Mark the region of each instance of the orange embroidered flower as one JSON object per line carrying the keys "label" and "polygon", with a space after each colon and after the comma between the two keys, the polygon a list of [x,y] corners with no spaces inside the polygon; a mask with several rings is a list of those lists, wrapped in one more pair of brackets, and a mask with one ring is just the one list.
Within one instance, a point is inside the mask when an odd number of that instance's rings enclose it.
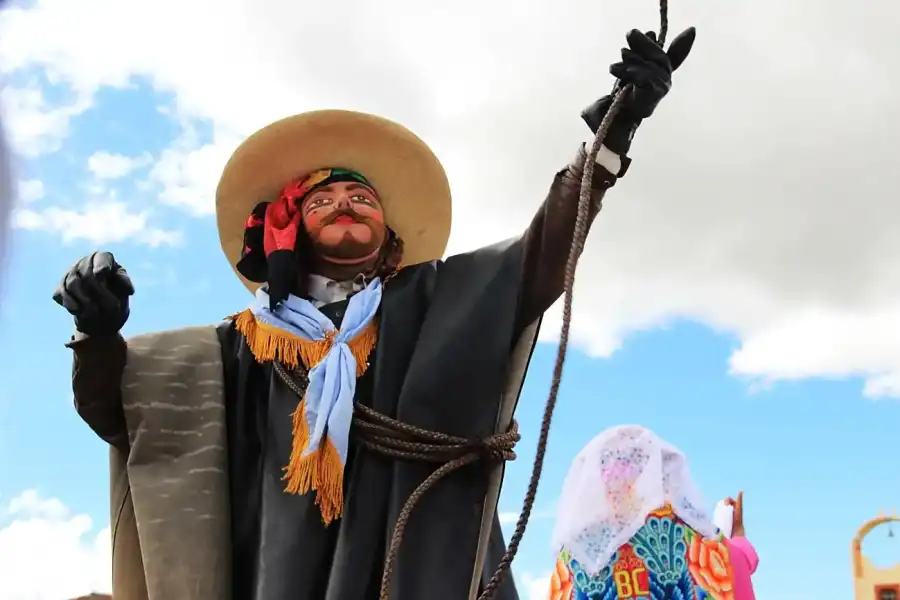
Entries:
{"label": "orange embroidered flower", "polygon": [[705,589],[712,600],[734,600],[733,581],[733,572],[728,549],[724,542],[705,539],[695,534],[691,540],[688,556],[689,571],[695,582]]}
{"label": "orange embroidered flower", "polygon": [[574,580],[573,575],[567,564],[560,558],[558,557],[554,571],[551,577],[549,596],[549,600],[571,600],[574,585]]}

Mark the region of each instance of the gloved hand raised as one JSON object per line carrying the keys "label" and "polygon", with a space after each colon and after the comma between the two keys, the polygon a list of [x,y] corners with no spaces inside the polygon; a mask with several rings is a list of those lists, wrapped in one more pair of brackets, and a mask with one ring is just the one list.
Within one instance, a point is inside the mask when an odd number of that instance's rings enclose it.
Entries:
{"label": "gloved hand raised", "polygon": [[671,89],[673,72],[682,64],[689,54],[695,40],[696,30],[692,27],[679,34],[671,43],[667,52],[657,44],[656,36],[653,32],[643,33],[636,29],[629,32],[626,37],[628,47],[621,50],[622,61],[610,65],[610,73],[618,78],[612,93],[599,99],[582,112],[582,117],[595,134],[617,93],[629,84],[634,86],[633,91],[625,101],[607,135],[605,146],[623,156],[629,149],[634,132],[643,119],[652,115],[659,103]]}
{"label": "gloved hand raised", "polygon": [[124,268],[117,263],[113,255],[107,252],[96,252],[79,260],[66,272],[53,296],[54,301],[65,308],[74,317],[76,329],[84,334],[93,335],[115,334],[122,328],[129,316],[129,297],[134,294],[134,288],[130,278]]}

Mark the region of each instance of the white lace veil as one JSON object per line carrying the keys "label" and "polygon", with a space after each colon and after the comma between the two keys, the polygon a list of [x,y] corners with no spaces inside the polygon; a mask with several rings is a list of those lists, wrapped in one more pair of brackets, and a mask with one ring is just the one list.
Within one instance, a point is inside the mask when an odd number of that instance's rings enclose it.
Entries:
{"label": "white lace veil", "polygon": [[686,458],[681,451],[665,442],[648,429],[635,425],[624,425],[605,430],[588,443],[574,459],[564,484],[553,535],[553,549],[557,552],[564,547],[589,573],[596,573],[606,566],[612,555],[642,527],[648,514],[668,503],[678,517],[704,537],[712,537],[717,532],[707,512],[703,498],[692,482]]}

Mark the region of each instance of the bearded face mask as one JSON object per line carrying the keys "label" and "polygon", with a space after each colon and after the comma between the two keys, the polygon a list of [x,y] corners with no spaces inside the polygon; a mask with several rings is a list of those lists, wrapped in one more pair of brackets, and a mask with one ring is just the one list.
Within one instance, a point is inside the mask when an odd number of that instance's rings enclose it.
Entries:
{"label": "bearded face mask", "polygon": [[268,282],[272,309],[290,294],[297,276],[297,247],[299,236],[306,236],[316,257],[323,262],[338,265],[348,265],[366,262],[377,256],[389,233],[385,225],[384,212],[374,187],[360,174],[344,169],[322,169],[314,172],[285,186],[277,201],[260,203],[255,207],[246,224],[242,257],[237,266],[240,273],[249,280],[259,283]]}
{"label": "bearded face mask", "polygon": [[311,241],[314,252],[322,261],[337,264],[355,264],[371,260],[377,255],[385,240],[386,234],[384,214],[380,201],[374,189],[359,175],[354,173],[336,174],[332,170],[332,175],[306,193],[299,203],[302,224]]}

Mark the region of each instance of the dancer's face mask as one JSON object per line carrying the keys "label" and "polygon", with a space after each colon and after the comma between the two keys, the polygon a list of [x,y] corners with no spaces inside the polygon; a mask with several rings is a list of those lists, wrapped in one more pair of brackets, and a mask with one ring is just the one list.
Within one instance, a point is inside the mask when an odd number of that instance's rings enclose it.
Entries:
{"label": "dancer's face mask", "polygon": [[385,215],[379,198],[373,186],[361,174],[343,169],[334,168],[319,170],[285,185],[277,201],[257,203],[245,226],[243,255],[237,266],[240,273],[252,282],[268,282],[270,299],[273,307],[290,293],[298,278],[297,245],[300,237],[305,236],[319,261],[339,266],[370,265],[378,256],[390,232],[385,224]]}
{"label": "dancer's face mask", "polygon": [[299,206],[303,227],[307,232],[317,254],[324,260],[335,263],[354,263],[371,257],[378,253],[384,242],[387,233],[384,213],[376,191],[361,178],[345,177],[330,177],[309,191],[303,198]]}

